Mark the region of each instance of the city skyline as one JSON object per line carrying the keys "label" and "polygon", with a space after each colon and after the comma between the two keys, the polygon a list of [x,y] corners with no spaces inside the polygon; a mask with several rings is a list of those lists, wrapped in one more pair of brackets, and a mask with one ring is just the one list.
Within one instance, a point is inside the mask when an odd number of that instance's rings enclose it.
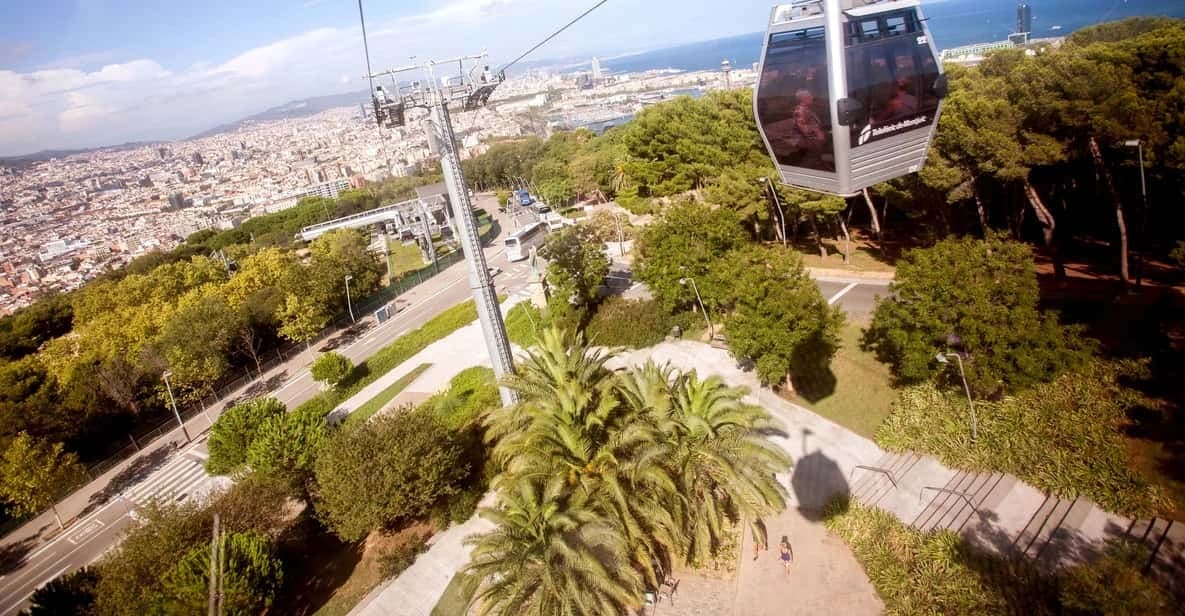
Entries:
{"label": "city skyline", "polygon": [[[199,5],[164,5],[77,0],[5,7],[0,26],[0,156],[21,155],[49,149],[82,149],[130,142],[184,139],[210,128],[292,100],[364,89],[364,66],[356,3],[345,0],[304,0],[234,3],[220,0]],[[405,62],[412,53],[427,58],[480,51],[483,43],[495,64],[508,61],[589,6],[590,2],[530,0],[453,0],[401,3],[401,7],[365,2],[372,60],[377,68]],[[647,49],[759,30],[764,24],[770,6],[766,0],[743,0],[719,19],[702,20],[715,3],[704,0],[680,3],[663,0],[647,3],[609,2],[534,56],[538,58],[600,54]]]}

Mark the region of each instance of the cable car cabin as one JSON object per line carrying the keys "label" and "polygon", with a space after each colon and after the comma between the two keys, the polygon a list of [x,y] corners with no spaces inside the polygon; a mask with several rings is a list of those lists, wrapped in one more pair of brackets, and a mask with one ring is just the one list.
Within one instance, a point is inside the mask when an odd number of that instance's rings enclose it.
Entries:
{"label": "cable car cabin", "polygon": [[763,50],[759,81],[754,93],[754,108],[760,133],[786,185],[841,195],[852,195],[873,184],[918,171],[924,163],[946,89],[944,76],[917,0],[803,0],[774,7]]}

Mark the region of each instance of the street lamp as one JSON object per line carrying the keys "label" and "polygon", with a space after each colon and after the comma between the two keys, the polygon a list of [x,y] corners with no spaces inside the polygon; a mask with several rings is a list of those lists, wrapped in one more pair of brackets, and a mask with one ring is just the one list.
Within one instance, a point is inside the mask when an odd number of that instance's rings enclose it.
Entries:
{"label": "street lamp", "polygon": [[972,424],[972,442],[977,441],[977,418],[970,390],[966,378],[961,355],[957,353],[944,353],[940,351],[936,354],[935,358],[939,363],[944,365],[949,363],[948,357],[954,357],[958,365],[962,382],[968,401]]}
{"label": "street lamp", "polygon": [[769,182],[768,178],[764,177],[759,177],[758,180],[772,193],[779,216],[781,229],[781,238],[784,246],[787,244],[786,233],[785,215],[777,195],[776,190]]}
{"label": "street lamp", "polygon": [[171,388],[169,377],[171,375],[171,371],[166,370],[162,375],[175,416],[178,423],[182,430],[187,442],[191,440],[179,413]]}
{"label": "street lamp", "polygon": [[[1140,172],[1142,204],[1142,217],[1140,233],[1140,238],[1141,242],[1145,242],[1145,232],[1147,221],[1148,204],[1147,198],[1145,172],[1142,157],[1142,140],[1138,139],[1134,139],[1123,142],[1126,147],[1133,147],[1137,149],[1138,161]],[[1142,282],[1143,262],[1143,251],[1140,251],[1139,264],[1137,271],[1137,286]]]}
{"label": "street lamp", "polygon": [[346,275],[344,279],[345,281],[346,295],[348,311],[351,319],[352,323],[357,323],[352,310],[352,304],[350,296],[349,281],[353,279],[352,275]]}
{"label": "street lamp", "polygon": [[679,278],[679,283],[685,286],[690,283],[695,293],[697,300],[706,320],[709,330],[710,335],[709,340],[715,340],[714,328],[709,316],[708,312],[703,302],[694,279],[689,277]]}
{"label": "street lamp", "polygon": [[621,212],[614,212],[613,216],[617,227],[619,239],[619,255],[624,258],[624,253],[623,242],[624,240],[623,231],[620,220],[621,216]]}

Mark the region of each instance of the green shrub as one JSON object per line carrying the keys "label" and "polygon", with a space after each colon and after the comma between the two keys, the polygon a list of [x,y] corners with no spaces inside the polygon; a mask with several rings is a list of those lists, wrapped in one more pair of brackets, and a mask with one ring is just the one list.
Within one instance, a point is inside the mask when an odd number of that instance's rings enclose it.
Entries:
{"label": "green shrub", "polygon": [[344,381],[349,375],[353,369],[353,365],[349,359],[337,352],[328,352],[320,355],[314,362],[310,370],[312,376],[315,381],[325,383],[331,387],[335,387]]}
{"label": "green shrub", "polygon": [[599,307],[591,319],[585,331],[587,337],[595,344],[614,347],[645,348],[661,342],[670,331],[675,322],[658,300],[631,300],[614,296],[606,299]]}
{"label": "green shrub", "polygon": [[1166,592],[1140,572],[1149,554],[1144,546],[1124,540],[1109,541],[1102,558],[1069,568],[1057,575],[1040,571],[1031,559],[1008,558],[976,549],[949,530],[924,532],[908,526],[886,511],[849,502],[846,496],[834,499],[824,511],[825,526],[847,543],[885,604],[885,614],[913,615],[950,614],[997,614],[1166,615],[1171,613]]}
{"label": "green shrub", "polygon": [[1067,612],[1073,614],[1105,614],[1111,616],[1134,616],[1170,614],[1170,600],[1163,589],[1140,573],[1150,555],[1147,546],[1126,539],[1116,539],[1109,543],[1103,555],[1095,561],[1070,568],[1061,577],[1060,600]]}
{"label": "green shrub", "polygon": [[333,532],[344,540],[353,541],[393,521],[425,515],[437,503],[460,492],[462,483],[472,472],[465,459],[465,447],[461,436],[444,426],[430,413],[418,410],[404,413],[382,415],[368,422],[347,427],[333,435],[316,461],[315,470],[317,484],[316,507],[319,516]]}
{"label": "green shrub", "polygon": [[505,324],[509,340],[520,347],[527,348],[534,345],[538,335],[545,327],[545,315],[529,301],[521,301],[508,312],[505,319]]}
{"label": "green shrub", "polygon": [[1004,598],[984,585],[964,558],[959,537],[954,533],[946,530],[934,533],[925,533],[905,525],[892,515],[882,510],[840,500],[829,505],[825,518],[825,526],[847,543],[885,604],[885,614],[1007,614],[1007,604]]}
{"label": "green shrub", "polygon": [[461,524],[468,520],[476,513],[479,503],[485,492],[485,485],[479,482],[475,482],[459,493],[441,502],[432,514],[433,522],[440,528],[446,528],[450,523]]}
{"label": "green shrub", "polygon": [[931,383],[905,388],[876,434],[877,443],[891,451],[916,451],[934,455],[950,467],[969,470],[989,470],[1011,473],[1043,490],[1067,498],[1085,495],[1107,510],[1143,518],[1169,507],[1162,492],[1129,466],[1119,430],[1128,409],[1146,402],[1138,392],[1124,386],[1121,379],[1140,375],[1140,364],[1095,362],[1085,368],[998,402],[977,401],[978,441],[971,442],[969,411],[966,398],[957,393],[940,391]]}
{"label": "green shrub", "polygon": [[286,409],[285,404],[274,398],[261,398],[239,404],[225,411],[212,426],[208,440],[208,458],[205,469],[212,474],[225,474],[235,471],[245,464],[247,459],[247,451],[262,425],[270,418],[284,413]]}

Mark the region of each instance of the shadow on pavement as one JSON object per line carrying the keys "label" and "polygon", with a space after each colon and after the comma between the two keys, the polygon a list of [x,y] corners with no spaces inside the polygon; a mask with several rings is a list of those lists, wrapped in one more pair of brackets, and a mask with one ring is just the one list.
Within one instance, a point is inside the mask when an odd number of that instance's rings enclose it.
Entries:
{"label": "shadow on pavement", "polygon": [[288,371],[285,369],[265,379],[255,381],[240,395],[228,400],[224,405],[224,410],[250,399],[259,397],[277,389],[288,379]]}
{"label": "shadow on pavement", "polygon": [[86,508],[79,514],[79,518],[109,501],[112,497],[142,481],[153,472],[165,464],[177,450],[177,443],[170,443],[136,459],[131,465],[118,474],[101,490],[92,495]]}
{"label": "shadow on pavement", "polygon": [[26,555],[32,550],[36,542],[35,537],[29,537],[19,542],[0,546],[0,576],[5,575],[18,569],[24,564]]}
{"label": "shadow on pavement", "polygon": [[[847,496],[850,492],[849,484],[838,464],[817,449],[795,460],[790,482],[800,513],[810,521],[817,522],[823,520],[823,510],[830,500],[837,496]],[[803,451],[807,450],[807,438],[813,433],[808,429],[802,429]]]}

